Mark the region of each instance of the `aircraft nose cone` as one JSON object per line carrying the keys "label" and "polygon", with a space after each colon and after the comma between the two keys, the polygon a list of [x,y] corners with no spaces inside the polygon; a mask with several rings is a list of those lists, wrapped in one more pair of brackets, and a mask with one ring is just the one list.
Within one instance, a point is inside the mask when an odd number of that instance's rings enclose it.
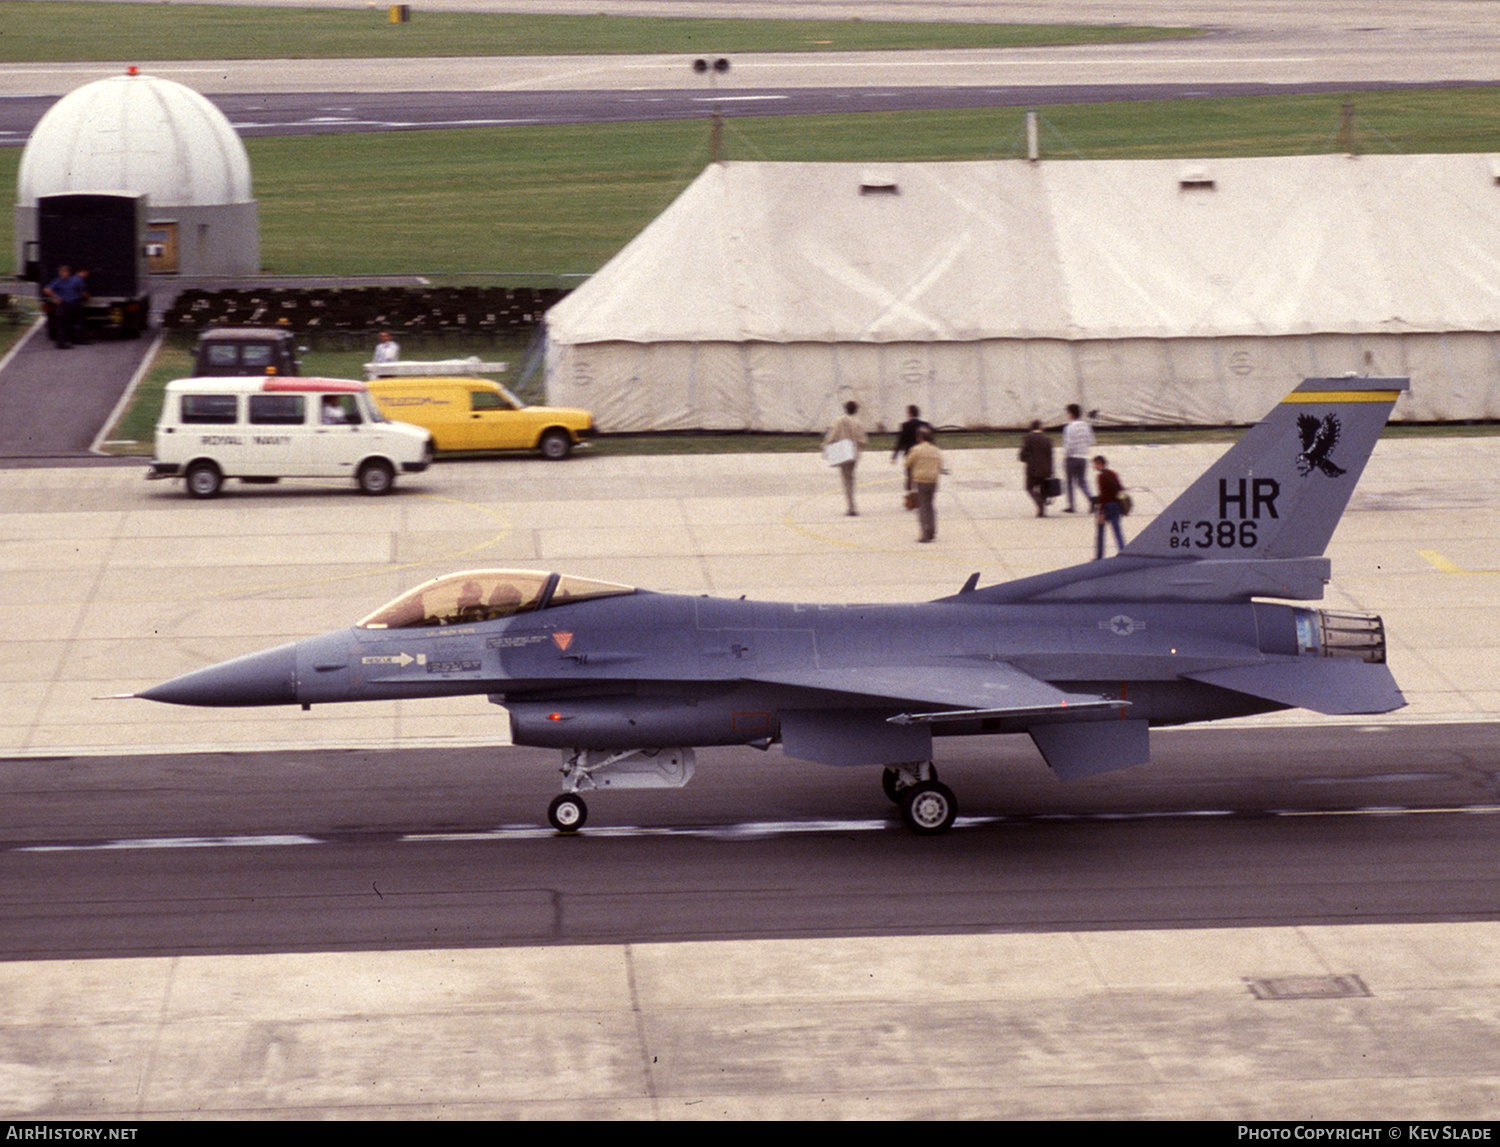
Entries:
{"label": "aircraft nose cone", "polygon": [[295,645],[287,645],[252,654],[183,675],[139,693],[138,697],[171,704],[206,706],[246,706],[292,704],[297,702]]}

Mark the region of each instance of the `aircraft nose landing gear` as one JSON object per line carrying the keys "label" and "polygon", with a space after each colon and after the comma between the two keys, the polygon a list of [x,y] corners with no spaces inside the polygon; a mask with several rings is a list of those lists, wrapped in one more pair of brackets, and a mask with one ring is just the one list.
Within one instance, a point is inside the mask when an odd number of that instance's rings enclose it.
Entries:
{"label": "aircraft nose landing gear", "polygon": [[548,820],[557,831],[564,833],[574,833],[586,823],[588,813],[587,806],[583,799],[576,794],[564,793],[553,799],[547,810]]}
{"label": "aircraft nose landing gear", "polygon": [[695,770],[695,760],[692,748],[644,749],[604,750],[577,749],[564,753],[563,776],[564,792],[552,800],[547,811],[548,821],[559,833],[574,833],[585,824],[588,814],[587,805],[578,790],[665,788],[680,788],[690,780]]}

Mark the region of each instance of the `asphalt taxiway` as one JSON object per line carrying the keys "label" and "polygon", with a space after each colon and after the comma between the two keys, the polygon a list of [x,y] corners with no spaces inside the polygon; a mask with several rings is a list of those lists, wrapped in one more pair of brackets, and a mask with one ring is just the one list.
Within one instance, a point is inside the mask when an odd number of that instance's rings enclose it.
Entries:
{"label": "asphalt taxiway", "polygon": [[523,749],[207,754],[8,762],[0,776],[0,879],[5,917],[0,960],[781,939],[843,936],[1488,921],[1500,914],[1495,855],[1500,852],[1500,724],[1355,728],[1199,729],[1156,733],[1151,765],[1068,785],[1054,779],[1024,737],[953,742],[938,748],[943,779],[958,792],[965,815],[942,844],[910,836],[878,787],[877,770],[818,768],[752,749],[700,750],[699,774],[685,790],[599,794],[582,834],[563,839],[539,821],[556,788],[556,753]]}

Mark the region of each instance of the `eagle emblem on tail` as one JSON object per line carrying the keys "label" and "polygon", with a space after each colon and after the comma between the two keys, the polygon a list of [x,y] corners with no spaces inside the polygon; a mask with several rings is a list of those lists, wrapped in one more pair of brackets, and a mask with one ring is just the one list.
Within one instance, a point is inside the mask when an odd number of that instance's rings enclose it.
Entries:
{"label": "eagle emblem on tail", "polygon": [[1302,448],[1295,461],[1300,475],[1307,476],[1315,467],[1327,477],[1337,477],[1346,473],[1345,469],[1332,462],[1328,456],[1339,441],[1341,430],[1340,422],[1332,412],[1320,419],[1312,414],[1299,414],[1297,422]]}

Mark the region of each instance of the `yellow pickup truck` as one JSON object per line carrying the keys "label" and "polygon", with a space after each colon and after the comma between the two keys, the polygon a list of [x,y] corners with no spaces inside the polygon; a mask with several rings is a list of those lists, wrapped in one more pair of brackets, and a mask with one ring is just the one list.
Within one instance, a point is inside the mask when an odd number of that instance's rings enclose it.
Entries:
{"label": "yellow pickup truck", "polygon": [[367,383],[370,395],[387,418],[428,429],[438,451],[536,450],[549,460],[565,459],[575,447],[588,445],[595,432],[592,417],[586,410],[526,405],[500,383],[477,377],[414,377],[371,378]]}

